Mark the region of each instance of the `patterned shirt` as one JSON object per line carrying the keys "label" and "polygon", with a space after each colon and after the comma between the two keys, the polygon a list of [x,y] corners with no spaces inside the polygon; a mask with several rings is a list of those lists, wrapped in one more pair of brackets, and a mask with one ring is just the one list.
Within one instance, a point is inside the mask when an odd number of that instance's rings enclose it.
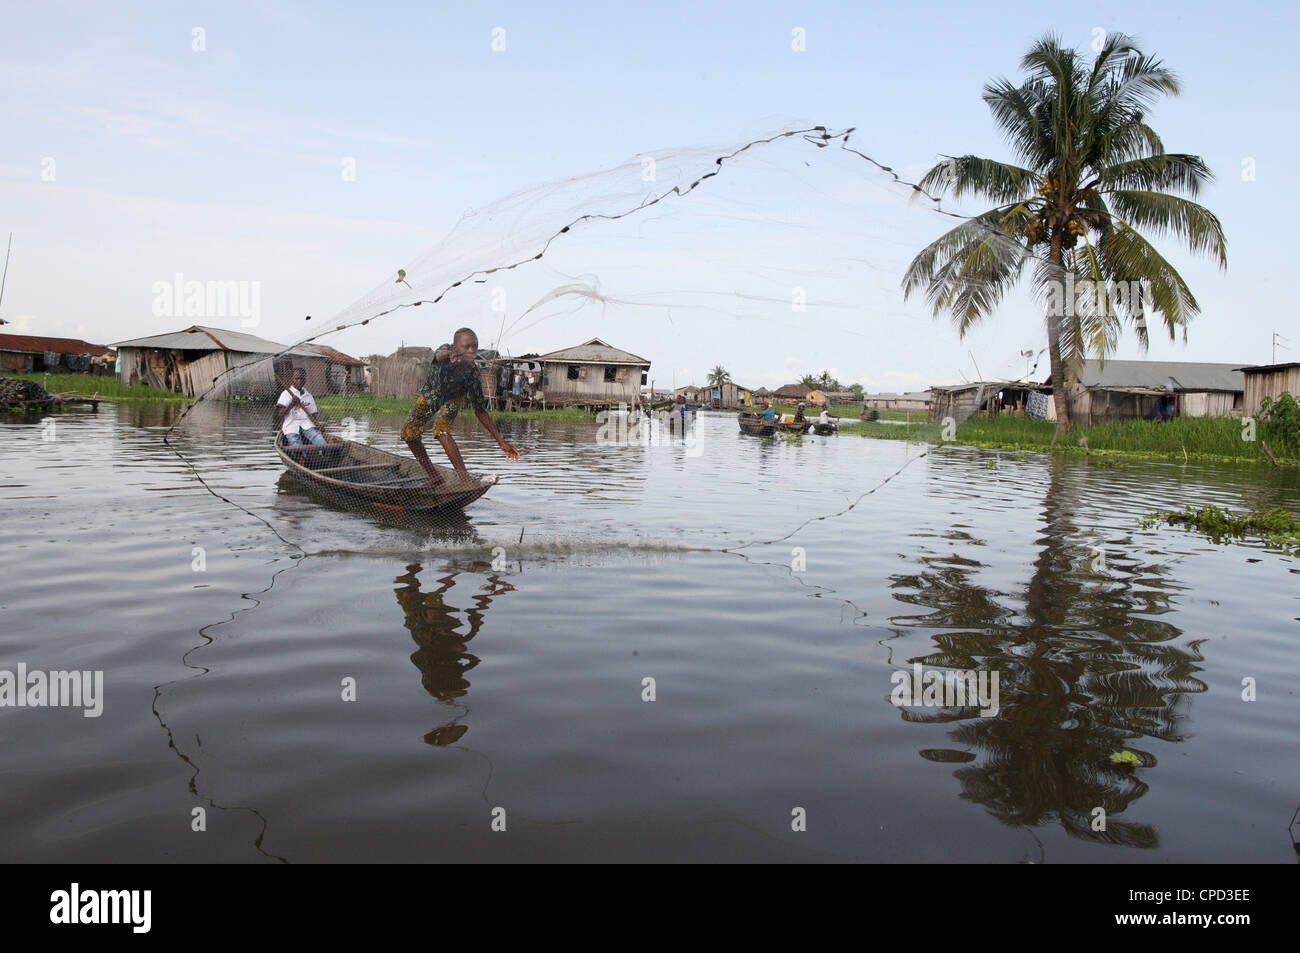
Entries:
{"label": "patterned shirt", "polygon": [[487,402],[483,389],[478,365],[474,363],[455,365],[448,360],[437,360],[439,355],[452,353],[453,349],[449,343],[438,348],[420,396],[425,401],[435,409],[452,400],[460,400],[477,410],[487,410]]}
{"label": "patterned shirt", "polygon": [[13,402],[29,400],[44,400],[50,395],[38,384],[32,381],[13,378],[6,378],[0,377],[0,402]]}

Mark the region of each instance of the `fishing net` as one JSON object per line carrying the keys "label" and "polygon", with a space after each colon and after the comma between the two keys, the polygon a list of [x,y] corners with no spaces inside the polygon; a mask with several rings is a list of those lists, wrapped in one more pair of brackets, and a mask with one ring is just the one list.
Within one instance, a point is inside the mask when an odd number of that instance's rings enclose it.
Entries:
{"label": "fishing net", "polygon": [[[122,350],[125,364],[196,397],[167,433],[167,440],[207,490],[260,520],[295,546],[328,535],[320,516],[428,528],[435,545],[496,544],[546,524],[547,499],[581,492],[545,480],[559,453],[588,467],[603,490],[631,498],[628,454],[665,454],[683,462],[709,455],[708,428],[699,428],[701,407],[759,408],[758,386],[737,373],[729,386],[707,383],[713,365],[761,362],[788,380],[829,367],[846,383],[872,377],[894,391],[918,390],[932,382],[893,372],[888,362],[902,354],[881,344],[911,339],[922,350],[934,336],[956,337],[946,322],[934,322],[922,294],[904,303],[899,281],[916,252],[958,223],[988,235],[987,254],[1023,269],[1031,260],[1022,246],[917,187],[933,156],[898,170],[872,156],[861,132],[806,126],[750,137],[729,146],[665,150],[639,155],[617,166],[532,187],[466,213],[431,250],[394,266],[370,291],[332,316],[273,317],[252,329],[190,328],[195,348]],[[639,533],[626,524],[599,532],[581,518],[565,535],[569,548],[581,534],[623,542]],[[1042,338],[1041,306],[1025,296],[1022,338]],[[1011,379],[1025,371],[1017,350],[996,371]],[[682,385],[697,385],[683,405],[671,392]],[[281,472],[273,489],[251,473]],[[973,293],[952,276],[952,294]],[[382,532],[366,545],[382,547]]]}

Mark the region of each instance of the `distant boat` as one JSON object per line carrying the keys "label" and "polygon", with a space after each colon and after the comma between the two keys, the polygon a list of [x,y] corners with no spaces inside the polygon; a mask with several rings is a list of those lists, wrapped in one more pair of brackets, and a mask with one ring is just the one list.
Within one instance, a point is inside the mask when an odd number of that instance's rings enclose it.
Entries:
{"label": "distant boat", "polygon": [[276,436],[275,447],[288,471],[307,487],[332,502],[353,507],[391,511],[429,512],[461,509],[487,492],[497,481],[496,475],[464,481],[451,467],[434,465],[445,482],[437,486],[427,486],[428,476],[418,461],[354,441],[335,438],[337,442],[324,445],[287,446],[282,433]]}
{"label": "distant boat", "polygon": [[0,377],[0,409],[9,412],[43,412],[62,409],[68,407],[89,405],[94,412],[98,409],[99,399],[72,393],[63,394],[47,392],[41,385],[29,380],[17,378]]}
{"label": "distant boat", "polygon": [[818,435],[825,436],[835,435],[838,431],[836,424],[831,424],[813,423],[813,432]]}
{"label": "distant boat", "polygon": [[807,419],[799,423],[779,421],[775,422],[768,422],[759,414],[740,413],[738,420],[741,433],[750,435],[765,436],[771,436],[778,432],[796,434],[803,434],[813,425],[813,421]]}

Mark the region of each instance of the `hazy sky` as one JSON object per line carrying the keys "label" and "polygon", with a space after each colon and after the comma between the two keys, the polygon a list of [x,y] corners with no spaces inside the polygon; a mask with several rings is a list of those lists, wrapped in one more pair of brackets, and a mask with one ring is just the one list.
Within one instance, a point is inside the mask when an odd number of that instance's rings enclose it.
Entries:
{"label": "hazy sky", "polygon": [[[260,296],[255,334],[287,343],[304,337],[444,240],[468,209],[507,211],[472,225],[470,253],[444,243],[428,273],[510,246],[513,206],[498,199],[538,185],[617,167],[639,155],[703,157],[674,149],[725,146],[800,123],[857,128],[852,144],[908,176],[918,176],[943,153],[1010,158],[979,95],[994,76],[1018,77],[1019,56],[1048,30],[1089,54],[1095,30],[1128,31],[1181,75],[1184,95],[1162,103],[1149,118],[1170,150],[1202,154],[1218,178],[1200,200],[1222,218],[1229,243],[1226,274],[1162,241],[1159,246],[1183,271],[1204,308],[1184,343],[1154,338],[1151,358],[1267,363],[1274,329],[1291,338],[1278,360],[1300,360],[1286,287],[1300,141],[1285,105],[1295,85],[1295,4],[1127,3],[1046,7],[1040,3],[810,4],[71,3],[9,4],[0,48],[0,233],[14,232],[14,251],[0,312],[8,330],[111,342],[203,323],[239,328],[240,319],[158,313],[159,281],[243,282]],[[964,341],[919,301],[903,303],[898,282],[910,257],[951,223],[889,191],[875,171],[828,159],[807,145],[750,154],[693,193],[632,220],[588,227],[530,272],[510,273],[503,312],[483,297],[494,285],[323,341],[353,353],[387,352],[401,343],[439,344],[460,324],[475,324],[485,346],[513,324],[502,345],[513,353],[558,349],[597,335],[651,360],[657,385],[698,382],[719,362],[744,384],[774,386],[824,368],[875,391],[1026,371],[1020,352],[1045,346],[1041,312],[1022,294]],[[582,181],[595,208],[638,190],[616,174]],[[573,283],[597,289],[610,303],[566,296],[519,321],[520,312],[553,288]],[[537,190],[526,194],[530,228],[559,214]],[[791,309],[791,289],[805,289],[809,307]],[[1131,336],[1115,356],[1140,357]],[[793,30],[804,31],[806,50],[792,50]]]}

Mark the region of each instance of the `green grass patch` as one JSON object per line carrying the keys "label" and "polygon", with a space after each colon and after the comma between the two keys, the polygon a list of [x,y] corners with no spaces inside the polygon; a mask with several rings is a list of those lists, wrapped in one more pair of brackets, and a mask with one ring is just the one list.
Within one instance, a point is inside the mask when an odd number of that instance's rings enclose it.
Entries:
{"label": "green grass patch", "polygon": [[[892,420],[924,425],[928,420],[928,414],[924,411],[881,410],[878,412],[881,420]],[[860,420],[862,411],[860,405],[833,405],[830,409],[830,416],[839,420]],[[794,405],[772,405],[776,413],[793,415],[797,409]],[[815,420],[820,414],[820,408],[805,407],[805,415]]]}
{"label": "green grass patch", "polygon": [[[1262,427],[1254,440],[1246,438],[1252,434],[1241,418],[1182,418],[1166,422],[1139,420],[1114,421],[1087,426],[1076,425],[1053,444],[1056,423],[1010,414],[986,417],[973,416],[957,428],[952,443],[991,449],[1089,455],[1094,464],[1120,466],[1113,457],[1127,457],[1174,461],[1271,463],[1261,444],[1265,438],[1280,465],[1300,465],[1300,450],[1285,440],[1265,437]],[[859,421],[841,423],[840,431],[875,438],[941,442],[942,425],[925,423],[925,416],[917,412],[881,411],[882,420],[911,418],[915,422],[904,425]]]}
{"label": "green grass patch", "polygon": [[140,384],[126,385],[113,376],[67,373],[53,374],[29,373],[9,376],[35,382],[51,393],[76,393],[89,397],[98,394],[98,398],[110,401],[169,401],[182,402],[190,400],[185,395]]}
{"label": "green grass patch", "polygon": [[370,413],[409,413],[414,403],[414,399],[380,398],[370,394],[361,393],[350,395],[335,394],[315,396],[319,411],[348,416],[363,416]]}
{"label": "green grass patch", "polygon": [[880,439],[934,442],[939,442],[942,428],[937,424],[932,425],[927,423],[895,424],[873,421],[858,420],[839,424],[839,434],[851,434]]}
{"label": "green grass patch", "polygon": [[1273,547],[1285,549],[1295,555],[1300,555],[1300,523],[1287,509],[1279,508],[1235,513],[1213,505],[1197,508],[1189,506],[1183,511],[1165,510],[1151,512],[1138,521],[1146,528],[1167,523],[1184,525],[1200,532],[1218,544],[1226,539],[1251,537],[1258,538]]}
{"label": "green grass patch", "polygon": [[[1259,440],[1244,440],[1245,429],[1241,418],[1182,418],[1167,422],[1132,420],[1108,422],[1086,427],[1076,426],[1056,441],[1055,451],[1065,453],[1112,454],[1183,461],[1185,448],[1187,460],[1269,462]],[[955,435],[957,443],[988,448],[1047,451],[1051,448],[1056,424],[1021,416],[1001,415],[989,417],[974,416],[958,427]],[[1278,461],[1300,465],[1300,455],[1273,446]]]}
{"label": "green grass patch", "polygon": [[928,411],[914,410],[909,411],[901,410],[885,409],[878,411],[881,420],[893,420],[902,421],[910,423],[924,423],[928,422]]}

